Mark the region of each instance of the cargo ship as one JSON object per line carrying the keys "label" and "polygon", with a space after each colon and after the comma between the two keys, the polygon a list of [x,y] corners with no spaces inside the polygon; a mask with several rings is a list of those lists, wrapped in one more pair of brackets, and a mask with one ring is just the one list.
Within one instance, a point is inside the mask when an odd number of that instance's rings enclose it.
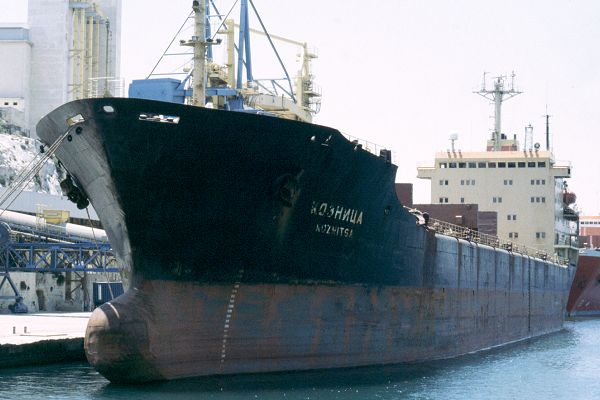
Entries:
{"label": "cargo ship", "polygon": [[[560,330],[574,268],[438,233],[398,203],[394,185],[396,166],[386,157],[375,156],[326,127],[285,119],[144,100],[115,98],[83,100],[65,104],[41,120],[37,128],[41,139],[49,145],[67,132],[68,137],[55,153],[94,207],[119,258],[131,270],[132,286],[125,294],[93,311],[86,336],[86,350],[90,363],[112,382],[132,382],[203,375],[340,367],[417,361],[454,356]],[[147,118],[148,114],[170,116],[179,122]],[[67,122],[76,115],[79,122],[70,127]]]}
{"label": "cargo ship", "polygon": [[577,270],[571,288],[567,304],[567,309],[568,315],[573,317],[580,316],[600,316],[600,249],[596,248],[594,249],[584,249],[580,251],[577,266]]}
{"label": "cargo ship", "polygon": [[[85,337],[85,351],[91,365],[112,382],[136,383],[198,376],[332,368],[412,362],[452,357],[560,330],[575,266],[522,253],[496,240],[479,241],[470,235],[451,235],[453,228],[430,221],[427,216],[406,208],[398,201],[395,190],[396,167],[388,149],[374,155],[358,142],[346,139],[338,130],[302,121],[275,117],[269,112],[238,112],[142,99],[107,98],[75,100],[58,108],[40,120],[36,129],[47,151],[52,151],[67,171],[69,197],[84,207],[89,198],[119,259],[130,275],[131,286],[124,294],[93,311]],[[201,79],[194,79],[194,93],[201,93]]]}

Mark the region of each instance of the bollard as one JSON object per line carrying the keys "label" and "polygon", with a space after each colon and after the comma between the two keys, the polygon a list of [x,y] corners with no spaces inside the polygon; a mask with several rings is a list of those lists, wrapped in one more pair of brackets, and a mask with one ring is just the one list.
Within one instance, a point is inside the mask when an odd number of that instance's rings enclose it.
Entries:
{"label": "bollard", "polygon": [[27,332],[27,328],[25,325],[24,330],[25,335]]}
{"label": "bollard", "polygon": [[16,334],[16,328],[17,327],[13,326],[13,334]]}

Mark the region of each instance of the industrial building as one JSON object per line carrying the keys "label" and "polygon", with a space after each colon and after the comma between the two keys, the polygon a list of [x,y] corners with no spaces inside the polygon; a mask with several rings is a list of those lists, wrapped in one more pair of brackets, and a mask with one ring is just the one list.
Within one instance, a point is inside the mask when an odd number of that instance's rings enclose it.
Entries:
{"label": "industrial building", "polygon": [[600,248],[600,216],[580,216],[580,240],[582,247],[589,248]]}
{"label": "industrial building", "polygon": [[0,26],[0,117],[9,123],[10,131],[21,127],[26,128],[29,124],[29,107],[24,106],[30,97],[30,72],[32,44],[29,38],[29,29],[24,27],[8,26]]}
{"label": "industrial building", "polygon": [[[123,85],[120,77],[120,52],[121,0],[28,0],[27,23],[0,24],[0,131],[37,138],[35,128],[38,121],[50,111],[69,101],[84,98],[123,95]],[[32,219],[36,222],[17,224],[3,219],[4,232],[0,262],[0,312],[6,309],[18,293],[30,311],[69,309],[82,310],[91,307],[90,295],[94,282],[107,279],[106,274],[87,274],[94,267],[86,260],[77,258],[77,254],[92,254],[108,244],[99,237],[85,239],[91,243],[91,248],[86,250],[86,244],[76,240],[55,237],[43,239],[49,243],[35,243],[34,236],[44,237],[48,226],[52,225],[53,229],[64,229],[70,223],[91,224],[86,213],[77,209],[63,197],[25,191],[11,206],[10,210],[21,212],[21,219]],[[55,226],[46,220],[42,209],[55,210],[69,217]],[[98,219],[92,209],[89,218]],[[10,211],[3,214],[6,219]],[[118,279],[113,275],[110,280]]]}
{"label": "industrial building", "polygon": [[69,101],[82,98],[121,95],[123,90],[122,80],[119,79],[121,6],[121,0],[28,0],[28,24],[0,26],[0,115],[11,126],[19,127],[24,134],[35,137],[35,126],[41,117],[53,109]]}

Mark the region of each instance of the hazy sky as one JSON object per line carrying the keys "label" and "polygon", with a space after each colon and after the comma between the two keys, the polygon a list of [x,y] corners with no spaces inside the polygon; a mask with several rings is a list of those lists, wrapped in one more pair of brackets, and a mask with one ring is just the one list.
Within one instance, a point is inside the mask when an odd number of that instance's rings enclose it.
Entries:
{"label": "hazy sky", "polygon": [[[516,86],[524,92],[503,104],[502,132],[523,139],[524,127],[530,123],[534,126],[534,142],[545,144],[543,113],[551,114],[551,140],[557,160],[570,160],[573,166],[569,187],[578,195],[578,206],[587,214],[600,214],[600,116],[597,99],[600,91],[600,0],[551,1],[505,0],[501,1],[467,0],[450,1],[358,0],[253,0],[271,33],[306,42],[318,51],[319,57],[314,63],[314,72],[323,95],[322,107],[314,122],[337,128],[345,133],[391,147],[395,152],[399,181],[415,183],[415,202],[429,202],[429,182],[416,179],[417,163],[433,162],[434,152],[449,148],[448,136],[453,130],[459,133],[458,147],[464,151],[483,150],[493,124],[493,106],[472,91],[480,89],[483,71],[493,75],[516,73]],[[121,73],[127,80],[145,77],[190,11],[191,0],[123,0]],[[0,22],[15,21],[12,10],[22,7],[26,0],[0,0]],[[255,63],[277,61],[259,47],[253,54]],[[224,14],[232,1],[219,0],[218,4]],[[263,75],[255,69],[255,77],[274,77],[272,71]],[[294,50],[287,50],[293,60]]]}

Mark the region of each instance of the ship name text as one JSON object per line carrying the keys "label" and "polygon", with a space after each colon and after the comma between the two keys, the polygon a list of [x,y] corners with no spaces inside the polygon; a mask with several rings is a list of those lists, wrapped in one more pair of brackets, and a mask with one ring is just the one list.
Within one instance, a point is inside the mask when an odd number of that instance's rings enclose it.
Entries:
{"label": "ship name text", "polygon": [[348,239],[354,238],[354,226],[363,224],[363,211],[329,203],[323,202],[313,201],[311,206],[310,213],[312,215],[324,218],[331,219],[331,223],[320,223],[316,224],[315,229],[316,233]]}
{"label": "ship name text", "polygon": [[327,224],[317,224],[316,227],[315,232],[323,234],[329,235],[346,238],[353,238],[353,228],[347,228],[340,226],[334,226]]}
{"label": "ship name text", "polygon": [[310,214],[333,219],[344,222],[348,222],[354,225],[361,225],[363,221],[363,213],[362,211],[345,207],[324,202],[313,201],[312,204]]}

